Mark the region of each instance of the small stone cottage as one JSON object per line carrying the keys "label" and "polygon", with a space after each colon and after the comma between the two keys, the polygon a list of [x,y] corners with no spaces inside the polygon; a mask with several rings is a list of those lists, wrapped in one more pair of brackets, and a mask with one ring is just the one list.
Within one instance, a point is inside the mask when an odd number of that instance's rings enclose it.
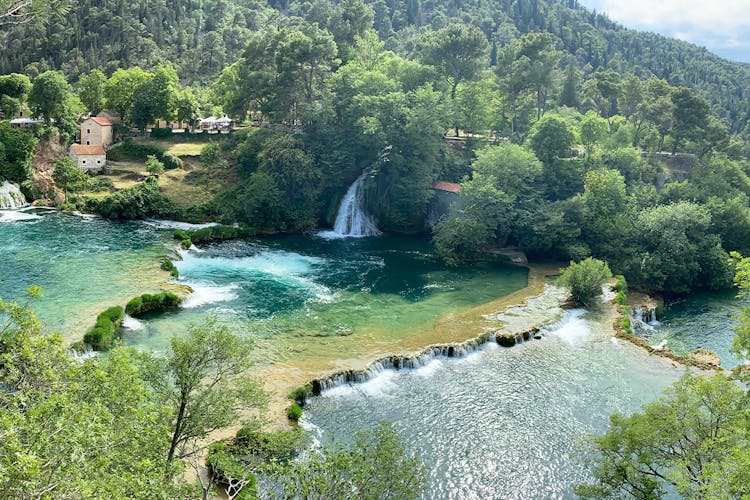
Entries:
{"label": "small stone cottage", "polygon": [[106,167],[106,153],[103,147],[99,145],[94,146],[90,145],[72,144],[69,156],[84,172],[94,174],[99,173]]}
{"label": "small stone cottage", "polygon": [[81,145],[90,146],[100,146],[105,148],[113,143],[112,123],[109,119],[96,116],[89,118],[83,121],[80,127],[81,135]]}

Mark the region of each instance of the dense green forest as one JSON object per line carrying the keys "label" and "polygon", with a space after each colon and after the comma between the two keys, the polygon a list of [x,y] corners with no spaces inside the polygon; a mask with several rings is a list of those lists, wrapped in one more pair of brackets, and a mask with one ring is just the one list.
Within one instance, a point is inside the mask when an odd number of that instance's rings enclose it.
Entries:
{"label": "dense green forest", "polygon": [[[142,66],[149,69],[164,61],[174,62],[184,82],[212,82],[224,66],[234,62],[241,56],[253,34],[271,26],[280,27],[300,18],[329,31],[338,40],[349,37],[359,29],[365,12],[360,4],[347,0],[337,3],[320,0],[314,2],[245,0],[144,0],[137,2],[118,0],[73,2],[67,14],[52,17],[47,23],[30,23],[0,31],[0,73],[21,72],[34,76],[48,69],[62,70],[72,81],[93,69],[100,69],[109,75],[120,67]],[[548,32],[554,35],[556,46],[572,56],[575,67],[586,77],[599,70],[612,69],[621,74],[632,72],[642,77],[650,75],[667,80],[671,85],[690,87],[709,99],[716,115],[727,122],[735,132],[746,126],[750,113],[747,97],[750,91],[747,66],[726,61],[694,45],[653,34],[629,30],[569,0],[481,0],[458,2],[410,0],[403,2],[375,0],[366,2],[374,27],[388,49],[405,56],[412,55],[420,35],[426,29],[440,29],[453,22],[470,24],[479,28],[492,48],[485,61],[489,67],[504,63],[497,58],[498,50],[520,35],[535,32]]]}

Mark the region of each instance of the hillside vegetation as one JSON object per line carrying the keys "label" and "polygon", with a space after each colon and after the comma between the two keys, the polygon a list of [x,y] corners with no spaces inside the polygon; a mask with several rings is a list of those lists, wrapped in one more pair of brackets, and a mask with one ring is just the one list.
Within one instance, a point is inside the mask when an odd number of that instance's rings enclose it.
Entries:
{"label": "hillside vegetation", "polygon": [[147,70],[164,61],[174,62],[184,82],[212,82],[223,67],[239,59],[253,34],[268,27],[296,24],[295,19],[302,18],[330,31],[336,39],[349,38],[358,31],[363,20],[371,16],[373,26],[388,48],[405,57],[413,54],[420,33],[441,28],[454,21],[479,27],[493,49],[487,55],[486,65],[497,65],[497,52],[520,34],[545,31],[554,35],[556,45],[574,58],[575,67],[586,77],[599,70],[612,69],[622,74],[632,72],[642,77],[651,75],[664,79],[674,86],[687,86],[698,91],[712,103],[715,113],[730,124],[733,131],[742,131],[750,115],[750,73],[745,65],[726,61],[695,45],[653,34],[629,30],[581,6],[573,0],[472,0],[457,2],[442,0],[373,0],[366,2],[370,14],[355,0],[303,2],[291,0],[171,0],[142,0],[135,2],[120,0],[85,0],[72,3],[67,14],[52,17],[47,23],[25,24],[0,31],[0,73],[25,72],[32,77],[48,69],[62,70],[72,81],[95,68],[110,74],[120,67],[142,66]]}

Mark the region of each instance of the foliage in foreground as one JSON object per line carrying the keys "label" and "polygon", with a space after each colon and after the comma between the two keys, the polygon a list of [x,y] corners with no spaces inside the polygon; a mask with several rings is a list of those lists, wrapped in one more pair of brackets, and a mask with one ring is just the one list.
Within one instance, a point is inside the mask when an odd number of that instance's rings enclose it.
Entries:
{"label": "foliage in foreground", "polygon": [[389,423],[383,422],[371,432],[357,432],[349,445],[342,447],[326,447],[322,450],[311,453],[305,460],[292,463],[283,481],[286,498],[333,498],[347,500],[395,498],[406,500],[419,498],[425,489],[426,483],[425,467],[418,459],[408,455],[404,446],[399,440],[397,434]]}
{"label": "foliage in foreground", "polygon": [[[160,358],[128,347],[114,346],[107,355],[73,359],[59,335],[47,333],[28,305],[0,300],[0,498],[185,498],[208,497],[216,483],[223,485],[230,498],[253,494],[257,473],[273,482],[266,496],[273,498],[416,498],[424,487],[424,466],[409,455],[386,423],[372,433],[359,433],[352,444],[313,452],[309,461],[289,463],[306,445],[301,430],[267,433],[261,431],[259,416],[266,403],[266,395],[246,373],[253,345],[210,316],[181,337],[173,337],[165,354]],[[219,443],[211,447],[207,464],[210,480],[197,485],[185,484],[183,473],[187,465],[202,472],[201,456],[211,433],[236,422],[244,425],[231,444]],[[29,289],[33,298],[42,293],[35,287]],[[107,319],[114,319],[114,312],[106,313]]]}
{"label": "foliage in foreground", "polygon": [[[604,435],[592,438],[585,456],[594,466],[593,483],[576,486],[576,493],[585,498],[630,497],[640,499],[659,498],[671,489],[688,498],[748,498],[750,494],[750,392],[747,388],[750,377],[748,370],[738,369],[731,376],[721,373],[709,376],[687,373],[667,391],[661,399],[644,407],[642,411],[627,417],[617,414],[611,416],[609,429]],[[732,350],[741,360],[750,358],[750,307],[742,310]],[[740,288],[740,296],[747,297],[750,290],[750,260],[733,252],[733,264],[736,270],[735,283]]]}
{"label": "foliage in foreground", "polygon": [[577,486],[576,493],[585,498],[610,498],[624,494],[638,499],[657,498],[663,495],[668,485],[687,498],[739,498],[750,494],[750,412],[746,391],[725,375],[719,374],[708,377],[688,373],[672,386],[660,400],[645,406],[643,410],[628,417],[613,415],[610,420],[610,427],[605,435],[594,439],[592,455],[597,465],[594,472],[595,484]]}
{"label": "foliage in foreground", "polygon": [[607,264],[597,259],[588,258],[577,263],[571,262],[570,266],[564,271],[558,280],[558,284],[568,287],[572,296],[578,301],[588,306],[591,301],[602,294],[602,286],[613,276]]}

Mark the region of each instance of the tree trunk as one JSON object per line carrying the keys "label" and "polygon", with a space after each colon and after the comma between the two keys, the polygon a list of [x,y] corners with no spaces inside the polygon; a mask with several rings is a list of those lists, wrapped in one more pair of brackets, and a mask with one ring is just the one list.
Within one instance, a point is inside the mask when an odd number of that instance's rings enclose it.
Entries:
{"label": "tree trunk", "polygon": [[181,428],[183,423],[187,400],[186,395],[181,395],[181,400],[177,418],[175,422],[175,426],[170,447],[167,458],[167,466],[169,466],[174,459],[174,457],[179,440],[181,432]]}

